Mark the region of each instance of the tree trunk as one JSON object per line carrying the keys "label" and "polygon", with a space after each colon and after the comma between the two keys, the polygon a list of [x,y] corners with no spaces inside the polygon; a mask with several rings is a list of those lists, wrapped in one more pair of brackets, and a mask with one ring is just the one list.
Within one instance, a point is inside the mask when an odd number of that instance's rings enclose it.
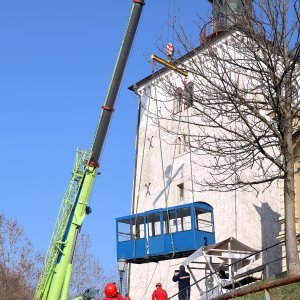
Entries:
{"label": "tree trunk", "polygon": [[287,270],[289,276],[300,274],[300,263],[298,251],[297,246],[296,231],[295,210],[295,201],[294,178],[294,160],[292,140],[292,134],[289,129],[284,137],[285,155],[285,168],[284,191],[285,220],[285,236],[286,250]]}

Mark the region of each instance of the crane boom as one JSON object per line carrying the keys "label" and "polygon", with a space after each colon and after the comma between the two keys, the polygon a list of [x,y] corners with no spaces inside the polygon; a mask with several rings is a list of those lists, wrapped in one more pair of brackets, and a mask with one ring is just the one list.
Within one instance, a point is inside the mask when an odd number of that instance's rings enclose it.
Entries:
{"label": "crane boom", "polygon": [[77,150],[75,162],[69,186],[63,198],[47,253],[45,259],[44,266],[40,276],[35,295],[35,300],[65,300],[67,299],[72,271],[72,265],[77,237],[85,217],[89,212],[88,204],[90,195],[97,173],[97,169],[99,165],[99,161],[115,103],[127,61],[137,28],[144,3],[144,0],[133,0],[133,3],[128,23],[115,66],[110,84],[104,104],[101,113],[90,153]]}
{"label": "crane boom", "polygon": [[134,0],[133,6],[131,12],[130,17],[125,35],[123,39],[110,84],[107,94],[106,98],[105,103],[102,107],[103,109],[101,114],[92,149],[91,163],[97,164],[100,156],[110,121],[111,115],[114,109],[115,102],[119,89],[122,78],[131,47],[133,42],[134,36],[137,28],[144,3],[144,0]]}

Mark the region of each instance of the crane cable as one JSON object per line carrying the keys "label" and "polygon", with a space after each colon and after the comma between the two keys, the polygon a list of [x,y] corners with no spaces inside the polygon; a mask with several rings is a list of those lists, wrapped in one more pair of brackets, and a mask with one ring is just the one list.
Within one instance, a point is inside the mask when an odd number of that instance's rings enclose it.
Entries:
{"label": "crane cable", "polygon": [[[150,99],[152,100],[156,100],[156,116],[158,120],[158,114],[157,97],[156,86],[153,82],[154,67],[154,63],[153,62],[152,71],[152,77],[151,81],[150,86],[154,86],[155,94],[155,98],[153,98],[152,93],[152,89],[150,89],[149,101],[148,102],[147,107],[143,107],[147,113],[146,123],[144,137],[142,156],[142,158],[140,170],[139,182],[137,196],[137,200],[135,210],[135,215],[137,215],[138,206],[140,197],[141,183],[143,168],[145,149],[146,140],[148,128],[149,120],[149,116],[151,113],[149,108],[150,106]],[[163,174],[164,187],[166,187],[165,181],[163,160],[162,151],[161,136],[160,125],[157,127],[159,128],[159,132],[160,150]],[[173,239],[172,232],[170,232],[172,248],[172,257],[173,259],[175,253],[174,248],[174,244]],[[176,151],[176,144],[175,144],[172,161],[171,175],[172,175]],[[168,197],[170,189],[170,185],[168,188],[168,192],[165,191],[165,202],[167,209],[168,207]],[[153,277],[155,274],[157,268],[157,264],[153,273],[151,279],[149,283],[142,298],[144,297],[147,292],[148,289]],[[180,120],[179,120],[177,128],[176,138],[177,138],[180,126]],[[136,239],[134,239],[134,246],[133,255],[135,255]],[[169,213],[167,214],[168,220],[168,227],[170,223],[169,214]],[[137,223],[137,218],[135,218],[135,227]]]}
{"label": "crane cable", "polygon": [[[141,184],[142,174],[143,170],[144,160],[145,150],[147,133],[149,120],[149,116],[150,98],[149,99],[147,105],[147,109],[145,106],[144,108],[146,112],[147,110],[147,115],[145,129],[143,145],[143,148],[141,162],[140,170],[139,183],[138,187],[136,205],[134,215],[136,216],[138,212],[138,207],[140,198]],[[133,257],[135,257],[136,245],[136,238],[134,238]],[[137,219],[135,216],[135,225],[134,223],[135,229],[137,224]],[[137,141],[137,146],[138,148],[139,141]],[[142,107],[142,102],[140,98],[141,104],[140,104]],[[146,235],[146,231],[144,234]]]}
{"label": "crane cable", "polygon": [[[156,106],[155,115],[157,123],[158,130],[159,144],[160,149],[161,167],[163,180],[164,194],[165,207],[167,208],[167,220],[168,228],[167,226],[166,231],[168,230],[170,234],[171,239],[172,253],[172,259],[175,251],[174,246],[174,242],[172,232],[170,225],[170,217],[168,203],[169,187],[167,191],[166,186],[165,170],[164,166],[162,150],[161,131],[160,123],[158,113],[158,107],[157,90],[155,82],[154,84],[154,99]],[[154,73],[154,62],[152,62],[152,73]]]}
{"label": "crane cable", "polygon": [[[147,109],[145,106],[145,110],[147,111],[146,127],[144,137],[144,141],[142,157],[141,168],[139,182],[138,195],[137,197],[136,214],[138,206],[141,182],[142,170],[143,166],[144,154],[146,139],[148,125],[148,121],[150,112],[149,108],[150,106],[150,99],[154,100],[153,99],[152,94],[152,90],[154,74],[154,63],[152,60],[152,73],[150,85],[150,92],[148,104]],[[162,151],[161,137],[160,124],[158,124],[159,134],[160,153],[161,157],[162,175],[163,175],[164,189],[166,188],[166,184],[165,177],[163,160]],[[142,297],[142,300],[146,294],[154,276],[156,272],[157,266],[160,265],[158,261],[154,270],[148,285]],[[170,13],[171,9],[171,0],[169,0],[168,11],[168,40],[169,38],[169,31],[171,15]],[[169,185],[167,194],[165,189],[164,191],[165,199],[165,204],[168,210],[168,198],[170,189],[170,185]],[[156,105],[156,114],[157,120],[159,120],[158,115],[157,93],[156,89],[156,85],[154,85]],[[171,175],[172,176],[175,157],[176,151],[176,141],[175,144],[172,161]],[[170,233],[172,248],[172,259],[175,253],[173,237],[171,231]],[[177,129],[176,140],[177,141],[178,134],[180,126],[180,120],[179,120]],[[168,226],[170,229],[170,219],[169,212],[167,212],[168,222]],[[175,14],[175,0],[173,0],[173,17]],[[174,40],[174,30],[172,30],[172,37]],[[169,261],[169,269],[170,267],[170,259]]]}
{"label": "crane cable", "polygon": [[[147,116],[146,120],[144,136],[143,145],[143,149],[142,153],[140,169],[139,180],[137,195],[136,205],[134,211],[133,210],[133,215],[135,215],[135,223],[134,225],[136,229],[137,224],[137,220],[136,216],[138,213],[138,209],[140,197],[141,189],[141,184],[143,171],[145,152],[146,144],[146,140],[148,128],[149,120],[149,115],[150,109],[149,111],[150,104],[150,100],[151,98],[149,94],[147,106],[143,106],[143,104],[141,98],[139,98],[140,104],[143,109],[147,112]],[[142,297],[142,300],[146,294],[151,282],[154,275],[156,271],[157,266],[157,264],[153,273],[150,281]],[[135,257],[136,247],[136,238],[134,238],[133,257]],[[138,138],[136,147],[139,147],[139,140]],[[144,232],[146,238],[146,231],[145,233]],[[144,229],[147,230],[147,227]],[[135,201],[135,199],[132,200]]]}
{"label": "crane cable", "polygon": [[[153,61],[152,66],[152,71],[151,84],[150,82],[151,87],[154,86],[154,98],[152,95],[152,90],[151,88],[149,98],[155,101],[156,105],[155,116],[157,120],[157,124],[159,136],[160,154],[161,160],[162,174],[164,187],[164,191],[165,203],[167,210],[168,226],[171,239],[172,251],[172,257],[171,259],[173,259],[175,254],[174,242],[172,232],[170,229],[170,217],[168,209],[168,198],[170,190],[170,184],[167,189],[166,186],[166,182],[164,170],[163,156],[162,153],[161,130],[158,113],[158,102],[156,85],[153,80],[154,76],[154,68],[155,64]],[[142,297],[142,299],[144,298],[148,290],[154,276],[156,272],[158,264],[160,263],[158,261],[154,270],[148,285]],[[176,152],[176,142],[175,145],[172,159],[171,168],[171,175],[169,176],[172,176],[175,158]],[[179,118],[178,121],[176,137],[176,141],[179,134],[179,130],[181,121],[181,118]],[[151,113],[149,109],[149,105],[150,101],[148,103],[147,123],[148,122],[149,114]],[[170,260],[169,261],[169,265],[168,270],[170,267]],[[180,114],[181,116],[181,111]]]}
{"label": "crane cable", "polygon": [[[170,217],[168,209],[168,200],[170,189],[170,184],[167,188],[166,181],[164,169],[164,164],[162,150],[161,126],[160,124],[158,112],[159,111],[158,106],[157,87],[153,79],[154,77],[154,68],[155,62],[152,63],[152,68],[151,87],[154,86],[154,98],[152,92],[152,87],[150,90],[150,94],[148,98],[155,101],[156,108],[155,113],[155,117],[157,121],[160,151],[161,163],[162,175],[163,179],[164,189],[165,204],[167,209],[168,225],[170,233],[172,249],[172,260],[175,254],[174,242],[172,232],[170,229]],[[180,129],[182,114],[182,109],[180,109],[180,113],[178,118],[176,136],[175,141],[175,145],[172,158],[171,169],[171,178],[173,173],[176,152],[177,141],[179,134]],[[140,174],[138,194],[138,199],[139,199],[140,188],[143,162],[146,138],[149,116],[151,113],[149,109],[150,104],[150,100],[149,100],[147,108],[144,109],[148,111],[147,112],[146,127],[144,137],[144,141],[142,157],[141,169]],[[194,196],[193,173],[192,159],[190,142],[188,143],[189,149],[189,155],[191,175],[192,195],[192,201],[194,202],[195,197]],[[158,265],[157,263],[148,285],[143,295],[142,300],[146,294],[154,276]],[[188,121],[188,135],[190,138],[190,125]],[[182,107],[184,104],[182,101],[178,104]],[[169,261],[169,269],[170,267],[170,259]],[[137,208],[138,206],[138,201],[137,202]],[[189,117],[187,115],[187,120]]]}
{"label": "crane cable", "polygon": [[[192,201],[194,204],[195,200],[194,186],[193,169],[192,152],[191,149],[191,140],[190,125],[190,121],[187,121],[188,125],[188,142],[189,154],[190,170],[191,183],[192,197]],[[187,118],[189,118],[188,116]]]}
{"label": "crane cable", "polygon": [[[193,165],[192,157],[191,142],[191,135],[190,124],[190,120],[191,116],[189,116],[188,111],[189,106],[187,109],[187,115],[186,120],[188,127],[188,142],[187,140],[189,150],[189,154],[190,170],[191,181],[192,199],[193,204],[195,201],[194,184]],[[186,88],[185,83],[186,82],[183,82],[186,91],[189,95],[187,96],[193,98],[193,92],[192,92]],[[190,103],[194,100],[187,100],[187,99],[185,100],[188,105]],[[184,142],[186,142],[185,140]]]}
{"label": "crane cable", "polygon": [[[164,169],[162,153],[161,137],[160,126],[159,122],[158,122],[160,149],[161,162],[163,179],[164,184],[164,188],[165,190],[166,185]],[[175,14],[175,0],[169,0],[168,7],[168,39],[169,41],[170,30],[170,26],[171,12],[170,14],[171,8],[171,1],[173,1],[173,18]],[[178,124],[174,150],[173,155],[172,162],[171,175],[172,177],[175,156],[176,152],[176,145],[180,124],[180,119],[178,123]],[[150,91],[150,95],[149,97],[153,100],[152,94],[152,90],[154,74],[154,68],[155,64],[152,60],[152,73],[150,85],[151,87]],[[142,299],[144,298],[147,292],[154,275],[155,275],[156,270],[159,263],[158,261],[155,268],[150,281],[143,295]],[[156,109],[156,117],[158,121],[158,113],[157,96],[156,85],[154,84],[155,95]],[[168,209],[168,198],[170,189],[170,185],[169,185],[167,194],[166,196],[166,191],[164,190],[165,200],[165,204]],[[174,248],[174,243],[172,233],[171,231],[170,233],[172,249],[172,260],[173,258],[175,253]],[[170,221],[169,210],[167,213],[168,222],[168,226],[170,229]],[[174,41],[174,28],[172,31],[172,38]],[[170,259],[169,262],[168,271],[170,268]],[[148,109],[148,113],[151,113],[150,112]],[[160,277],[161,279],[161,275],[160,273]],[[148,122],[148,117],[147,120]],[[149,109],[149,105],[148,108]]]}
{"label": "crane cable", "polygon": [[[168,208],[169,208],[168,204],[168,200],[170,189],[170,183],[168,186],[166,185],[165,170],[163,161],[161,131],[161,127],[159,119],[158,110],[158,104],[157,89],[155,83],[154,86],[154,93],[155,98],[152,98],[155,100],[156,106],[156,115],[158,131],[160,150],[161,164],[163,180],[164,184],[164,189],[165,205],[167,209],[167,213],[168,223],[169,229],[170,229],[170,216]],[[172,159],[170,176],[172,177],[174,166],[174,164],[176,153],[177,140],[179,133],[181,122],[182,109],[181,111],[180,109],[180,114],[178,120],[176,135],[174,151],[173,150],[173,155]],[[172,248],[172,260],[173,258],[175,253],[174,242],[172,232],[173,231],[169,230],[170,231],[171,242]],[[154,72],[154,61],[153,64],[152,72]]]}
{"label": "crane cable", "polygon": [[[167,29],[168,27],[167,36],[169,42],[170,35],[170,31],[171,21],[170,23],[171,18],[173,19],[172,22],[173,22],[175,14],[175,0],[169,0],[168,5],[168,20]],[[174,40],[174,32],[173,23],[172,26],[172,40]],[[171,13],[171,6],[173,6],[173,10],[171,15]]]}
{"label": "crane cable", "polygon": [[[145,299],[143,298],[145,297],[151,283],[156,272],[156,271],[158,264],[158,262],[155,267],[149,282],[141,299]],[[148,269],[147,276],[149,272],[149,271]]]}

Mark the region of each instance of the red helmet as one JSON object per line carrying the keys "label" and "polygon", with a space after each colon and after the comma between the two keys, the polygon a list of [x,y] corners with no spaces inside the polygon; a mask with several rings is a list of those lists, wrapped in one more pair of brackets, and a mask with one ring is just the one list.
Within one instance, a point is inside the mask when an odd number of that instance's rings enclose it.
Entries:
{"label": "red helmet", "polygon": [[156,286],[157,287],[162,287],[162,284],[161,283],[157,283]]}
{"label": "red helmet", "polygon": [[118,293],[117,287],[116,287],[115,283],[110,282],[105,285],[104,292],[106,297],[110,298],[115,297]]}

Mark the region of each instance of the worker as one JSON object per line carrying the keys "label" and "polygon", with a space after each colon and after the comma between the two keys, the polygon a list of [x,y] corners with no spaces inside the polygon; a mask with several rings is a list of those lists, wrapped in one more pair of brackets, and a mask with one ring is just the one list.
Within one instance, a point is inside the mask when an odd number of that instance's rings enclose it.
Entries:
{"label": "worker", "polygon": [[166,300],[168,299],[168,295],[166,291],[162,288],[162,284],[161,283],[157,283],[156,285],[156,289],[153,291],[152,296],[152,300]]}
{"label": "worker", "polygon": [[226,273],[224,269],[220,269],[218,273],[220,279],[229,279],[229,274],[227,272]]}
{"label": "worker", "polygon": [[172,282],[178,282],[179,293],[178,294],[179,300],[189,300],[190,298],[190,275],[189,273],[185,271],[185,269],[184,265],[180,265],[179,270],[175,270],[175,272],[172,280],[174,281]]}
{"label": "worker", "polygon": [[118,291],[116,284],[112,282],[105,284],[104,292],[105,296],[104,300],[109,300],[113,299],[124,300],[124,299],[120,293]]}

